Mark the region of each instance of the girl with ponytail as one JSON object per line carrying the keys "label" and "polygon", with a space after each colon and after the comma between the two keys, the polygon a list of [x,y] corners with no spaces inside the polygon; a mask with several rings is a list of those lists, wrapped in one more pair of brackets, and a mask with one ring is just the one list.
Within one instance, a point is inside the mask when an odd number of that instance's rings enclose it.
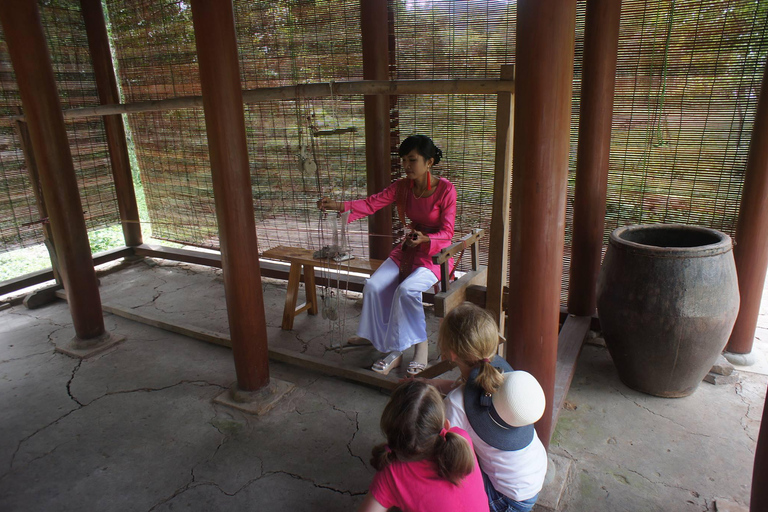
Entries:
{"label": "girl with ponytail", "polygon": [[373,448],[371,464],[377,471],[367,495],[357,512],[384,512],[391,507],[397,507],[406,512],[417,512],[489,511],[488,502],[469,436],[464,430],[451,426],[445,418],[445,411],[440,393],[432,386],[422,381],[410,380],[396,388],[382,414],[380,426],[388,442]]}
{"label": "girl with ponytail", "polygon": [[491,512],[527,512],[533,508],[546,476],[547,462],[546,450],[536,434],[533,424],[542,416],[545,406],[545,396],[542,388],[532,375],[523,371],[514,371],[503,358],[496,355],[498,348],[498,332],[496,323],[486,311],[470,303],[465,303],[449,311],[443,320],[439,330],[438,345],[443,359],[453,360],[461,371],[461,379],[457,382],[438,380],[432,382],[446,393],[445,404],[447,420],[469,433],[481,470]]}

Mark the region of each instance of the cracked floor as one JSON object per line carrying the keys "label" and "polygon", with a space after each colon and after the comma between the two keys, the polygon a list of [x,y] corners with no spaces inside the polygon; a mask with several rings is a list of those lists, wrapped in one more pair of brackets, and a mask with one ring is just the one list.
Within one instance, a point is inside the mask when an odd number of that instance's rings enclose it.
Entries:
{"label": "cracked floor", "polygon": [[[371,447],[381,441],[377,422],[388,396],[374,389],[279,363],[270,363],[271,376],[294,383],[297,388],[264,417],[250,416],[211,402],[235,379],[231,350],[105,313],[106,329],[128,336],[122,344],[83,362],[52,351],[56,345],[65,345],[74,334],[66,302],[59,301],[34,311],[17,306],[0,313],[0,511],[123,511],[226,510],[300,511],[353,510],[361,500],[374,473],[368,463]],[[605,347],[586,344],[550,449],[573,461],[560,511],[715,511],[715,504],[748,504],[753,457],[768,376],[742,371],[739,384],[718,386],[702,383],[696,393],[684,399],[661,399],[634,392],[620,383]],[[189,265],[147,260],[101,277],[101,301],[202,329],[228,334],[221,271]],[[265,279],[264,288],[270,344],[361,367],[376,357],[373,349],[356,349],[340,354],[331,348],[354,331],[359,313],[359,294],[336,294],[341,322],[301,314],[290,332],[280,330],[285,282]],[[434,341],[438,320],[427,310],[432,360],[436,357]]]}

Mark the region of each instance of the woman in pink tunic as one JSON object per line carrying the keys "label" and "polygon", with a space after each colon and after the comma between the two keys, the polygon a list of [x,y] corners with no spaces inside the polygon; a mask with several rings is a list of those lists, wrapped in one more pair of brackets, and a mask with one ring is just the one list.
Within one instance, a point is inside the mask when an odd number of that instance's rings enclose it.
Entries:
{"label": "woman in pink tunic", "polygon": [[384,190],[367,198],[343,203],[324,198],[318,202],[319,208],[350,212],[349,222],[363,218],[392,203],[397,203],[398,208],[409,220],[409,231],[404,242],[393,249],[388,258],[366,282],[362,315],[356,336],[350,338],[349,343],[353,345],[372,343],[376,349],[386,354],[372,365],[372,370],[385,374],[402,363],[403,351],[415,345],[414,356],[406,371],[413,376],[426,368],[428,356],[426,325],[422,302],[422,293],[435,285],[440,279],[440,267],[432,262],[432,256],[451,244],[454,231],[457,195],[455,187],[446,179],[433,176],[430,169],[441,160],[442,154],[429,137],[420,134],[405,138],[399,149],[406,178],[396,181]]}

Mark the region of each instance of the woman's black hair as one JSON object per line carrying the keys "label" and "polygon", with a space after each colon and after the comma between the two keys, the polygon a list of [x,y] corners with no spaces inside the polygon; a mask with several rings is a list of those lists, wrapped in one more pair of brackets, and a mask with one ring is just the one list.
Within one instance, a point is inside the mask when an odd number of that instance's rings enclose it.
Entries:
{"label": "woman's black hair", "polygon": [[424,135],[413,135],[406,138],[401,144],[398,152],[400,157],[403,157],[410,153],[412,150],[416,149],[417,153],[423,157],[425,161],[434,158],[434,162],[433,165],[437,165],[440,161],[442,157],[442,152],[434,143],[430,138]]}

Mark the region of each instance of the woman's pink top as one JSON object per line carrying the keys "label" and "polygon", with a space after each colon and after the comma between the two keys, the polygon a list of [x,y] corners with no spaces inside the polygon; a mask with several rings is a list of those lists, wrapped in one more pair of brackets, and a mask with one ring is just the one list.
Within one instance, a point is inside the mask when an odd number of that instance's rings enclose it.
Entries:
{"label": "woman's pink top", "polygon": [[[459,482],[458,486],[438,476],[435,461],[425,460],[405,462],[395,461],[376,473],[369,490],[379,504],[388,508],[396,506],[406,512],[416,511],[421,512],[484,512],[489,510],[488,498],[485,491],[482,476],[473,451],[474,467],[472,472]],[[473,447],[468,433],[457,427],[452,427],[449,431],[460,434]]]}
{"label": "woman's pink top", "polygon": [[[405,207],[405,213],[409,220],[421,231],[430,238],[430,242],[419,244],[414,259],[414,267],[424,267],[430,269],[439,280],[441,276],[440,266],[433,263],[431,256],[437,254],[443,249],[451,245],[454,232],[457,193],[453,184],[446,179],[440,178],[434,193],[428,197],[418,198],[409,189]],[[348,222],[354,221],[372,214],[382,208],[395,202],[398,182],[394,182],[384,190],[365,199],[344,202],[344,211],[352,210]],[[396,263],[400,263],[402,256],[401,243],[389,255]]]}

